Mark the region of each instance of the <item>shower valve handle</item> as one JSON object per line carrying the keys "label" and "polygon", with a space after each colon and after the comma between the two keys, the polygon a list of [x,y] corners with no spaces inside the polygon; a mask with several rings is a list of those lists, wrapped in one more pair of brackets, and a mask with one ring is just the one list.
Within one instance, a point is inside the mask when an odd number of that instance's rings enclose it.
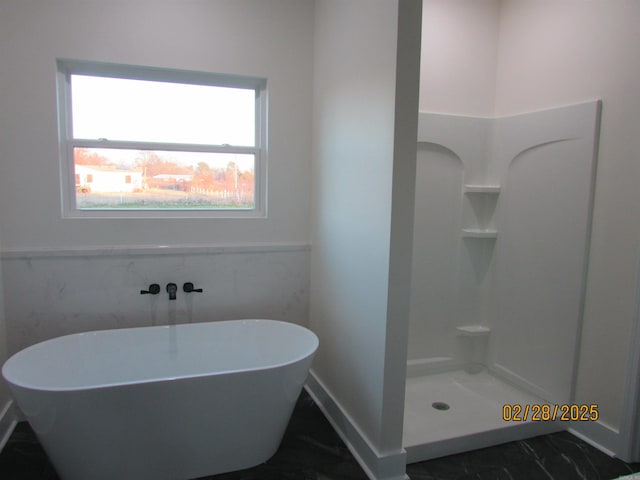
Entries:
{"label": "shower valve handle", "polygon": [[142,290],[141,289],[140,294],[148,294],[155,295],[159,293],[161,289],[160,288],[159,284],[151,284],[148,289],[149,290]]}
{"label": "shower valve handle", "polygon": [[194,284],[191,282],[187,282],[183,284],[183,291],[187,293],[195,292],[202,293],[203,291],[203,289],[201,288],[197,288],[199,289],[194,288]]}

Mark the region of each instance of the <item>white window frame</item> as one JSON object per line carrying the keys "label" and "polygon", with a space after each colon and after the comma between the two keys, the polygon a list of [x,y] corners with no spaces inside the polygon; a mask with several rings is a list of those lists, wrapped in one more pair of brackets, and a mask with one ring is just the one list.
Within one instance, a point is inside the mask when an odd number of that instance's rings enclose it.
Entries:
{"label": "white window frame", "polygon": [[[58,71],[58,109],[62,212],[63,217],[91,218],[266,218],[267,138],[267,102],[266,79],[254,77],[129,65],[94,62],[65,59],[58,59],[57,63]],[[249,147],[226,145],[211,145],[193,144],[82,139],[73,139],[72,118],[71,75],[84,75],[225,87],[254,89],[256,93],[255,146]],[[109,148],[251,154],[255,155],[255,169],[254,208],[248,209],[79,209],[76,204],[75,171],[73,153],[74,147],[97,148]]]}

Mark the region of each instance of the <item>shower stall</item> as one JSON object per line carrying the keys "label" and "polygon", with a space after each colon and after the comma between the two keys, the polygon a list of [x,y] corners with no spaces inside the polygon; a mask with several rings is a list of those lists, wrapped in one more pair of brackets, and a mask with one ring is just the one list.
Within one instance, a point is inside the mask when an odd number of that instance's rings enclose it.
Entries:
{"label": "shower stall", "polygon": [[411,307],[403,442],[409,463],[567,428],[568,410],[573,401],[588,254],[600,108],[600,102],[596,101],[500,118],[481,118],[425,113],[420,113],[418,138]]}

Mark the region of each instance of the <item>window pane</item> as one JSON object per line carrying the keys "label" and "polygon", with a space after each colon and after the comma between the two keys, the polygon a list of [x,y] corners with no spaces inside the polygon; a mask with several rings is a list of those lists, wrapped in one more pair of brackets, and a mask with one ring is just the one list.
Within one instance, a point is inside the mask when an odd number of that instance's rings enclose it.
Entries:
{"label": "window pane", "polygon": [[79,75],[71,75],[73,139],[103,139],[125,141],[178,143],[247,146],[255,146],[255,124],[256,92],[252,89],[219,87]]}
{"label": "window pane", "polygon": [[74,149],[74,175],[76,183],[76,207],[84,210],[91,209],[251,209],[255,208],[255,156],[251,154],[184,152],[148,150],[81,148]]}

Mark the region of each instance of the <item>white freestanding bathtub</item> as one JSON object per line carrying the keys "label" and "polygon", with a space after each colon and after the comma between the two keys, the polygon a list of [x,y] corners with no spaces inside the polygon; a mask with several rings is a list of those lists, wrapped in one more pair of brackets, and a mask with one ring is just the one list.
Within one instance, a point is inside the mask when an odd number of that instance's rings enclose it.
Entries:
{"label": "white freestanding bathtub", "polygon": [[189,479],[251,467],[269,459],[277,450],[317,348],[319,340],[311,331],[291,323],[268,320],[235,320],[229,321],[123,329],[74,334],[53,339],[29,347],[9,358],[2,370],[18,405],[30,422],[62,480],[168,480]]}

